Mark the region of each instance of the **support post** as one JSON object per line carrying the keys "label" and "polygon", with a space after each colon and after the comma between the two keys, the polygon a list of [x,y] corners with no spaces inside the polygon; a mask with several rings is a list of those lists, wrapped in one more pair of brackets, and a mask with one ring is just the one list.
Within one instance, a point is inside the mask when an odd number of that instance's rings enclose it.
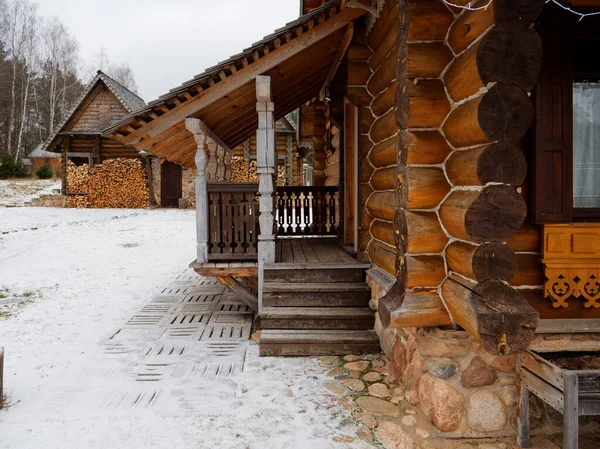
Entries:
{"label": "support post", "polygon": [[208,198],[206,172],[206,153],[205,146],[207,141],[207,137],[200,129],[200,120],[189,118],[186,121],[186,128],[192,133],[197,144],[197,148],[195,156],[195,161],[197,173],[196,178],[196,216],[197,238],[197,264],[208,263],[209,230],[208,227]]}
{"label": "support post", "polygon": [[518,434],[517,439],[517,443],[520,448],[525,449],[530,448],[529,419],[529,391],[521,382],[520,391],[520,397],[518,414],[517,419],[517,428]]}
{"label": "support post", "polygon": [[218,181],[220,182],[224,182],[225,178],[225,149],[222,147],[218,146],[217,149],[217,165]]}
{"label": "support post", "polygon": [[225,154],[224,158],[225,168],[224,181],[227,182],[231,182],[232,170],[232,161],[233,157],[232,152],[227,151]]}
{"label": "support post", "polygon": [[288,135],[286,145],[286,185],[293,185],[293,180],[294,158],[293,139],[291,135]]}
{"label": "support post", "polygon": [[209,176],[211,182],[216,182],[217,166],[218,166],[217,159],[217,153],[218,145],[213,141],[208,140],[205,135],[204,139],[205,139],[209,153],[208,164],[207,162]]}
{"label": "support post", "polygon": [[260,233],[258,240],[259,301],[259,312],[262,307],[262,298],[264,265],[275,262],[274,208],[275,164],[275,133],[274,104],[271,100],[271,78],[267,76],[257,76],[256,80],[258,127],[256,136],[257,148],[257,172],[259,176],[260,213],[259,217]]}
{"label": "support post", "polygon": [[256,82],[258,122],[257,137],[257,172],[259,176],[260,211],[259,220],[260,224],[259,247],[259,261],[265,263],[275,263],[274,208],[275,142],[274,104],[271,100],[271,79],[267,76],[257,76]]}
{"label": "support post", "polygon": [[563,372],[564,382],[564,399],[563,422],[563,449],[577,449],[579,446],[578,442],[579,432],[579,422],[578,385],[578,377],[576,373],[570,372]]}

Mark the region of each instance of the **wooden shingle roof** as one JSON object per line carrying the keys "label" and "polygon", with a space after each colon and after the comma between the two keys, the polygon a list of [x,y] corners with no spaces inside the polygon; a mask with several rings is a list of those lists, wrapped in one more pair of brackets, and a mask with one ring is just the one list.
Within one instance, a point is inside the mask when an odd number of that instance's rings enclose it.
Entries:
{"label": "wooden shingle roof", "polygon": [[230,148],[235,148],[256,133],[257,125],[255,79],[258,75],[270,75],[276,121],[318,95],[335,65],[336,55],[341,51],[340,43],[347,39],[352,22],[367,13],[364,9],[352,7],[357,1],[345,2],[346,7],[340,7],[336,1],[329,1],[320,7],[281,28],[239,53],[198,75],[150,103],[144,108],[127,116],[115,125],[105,130],[104,134],[136,147],[185,166],[193,166],[193,155],[196,145],[184,122],[187,117],[198,118]]}
{"label": "wooden shingle roof", "polygon": [[46,150],[65,127],[78,109],[97,85],[101,81],[115,96],[127,111],[129,114],[146,106],[145,101],[140,97],[128,89],[100,70],[98,70],[96,75],[85,88],[69,112],[62,121],[58,124],[50,135],[42,145],[40,150]]}

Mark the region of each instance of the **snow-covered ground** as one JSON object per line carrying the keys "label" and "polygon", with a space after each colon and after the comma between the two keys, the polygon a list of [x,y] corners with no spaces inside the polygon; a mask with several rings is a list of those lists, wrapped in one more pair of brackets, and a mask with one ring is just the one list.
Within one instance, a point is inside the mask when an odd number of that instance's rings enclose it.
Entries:
{"label": "snow-covered ground", "polygon": [[44,194],[50,194],[61,188],[61,181],[52,179],[48,180],[38,180],[28,179],[26,180],[0,180],[0,206],[13,205],[23,205],[23,203],[30,201],[34,198]]}
{"label": "snow-covered ground", "polygon": [[168,210],[141,211],[34,208],[0,209],[0,304],[13,298],[21,304],[0,307],[0,344],[6,351],[4,379],[7,402],[0,414],[0,449],[55,448],[169,448],[358,448],[367,446],[363,442],[339,443],[341,435],[354,435],[351,426],[335,404],[336,398],[322,387],[325,371],[317,359],[297,358],[258,358],[256,345],[249,344],[243,372],[229,378],[180,383],[161,395],[188,397],[194,406],[187,409],[169,407],[160,402],[155,407],[100,407],[116,389],[143,388],[126,373],[134,368],[119,358],[119,354],[106,355],[106,340],[148,302],[185,270],[194,256],[194,213],[190,211]]}

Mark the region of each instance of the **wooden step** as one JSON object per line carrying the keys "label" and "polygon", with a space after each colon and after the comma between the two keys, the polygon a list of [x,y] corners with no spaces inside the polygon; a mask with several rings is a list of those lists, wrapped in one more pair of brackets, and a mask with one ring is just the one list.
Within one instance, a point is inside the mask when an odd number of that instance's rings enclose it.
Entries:
{"label": "wooden step", "polygon": [[345,329],[350,330],[373,329],[374,323],[374,314],[368,307],[263,307],[262,311],[260,315],[262,329],[312,329],[316,330],[325,329]]}
{"label": "wooden step", "polygon": [[368,286],[361,282],[333,283],[305,283],[283,282],[270,282],[264,284],[263,291],[263,306],[268,307],[360,307],[367,307],[370,299],[370,290]]}
{"label": "wooden step", "polygon": [[263,330],[260,339],[260,356],[278,356],[282,355],[293,356],[343,355],[355,353],[369,353],[380,352],[379,340],[374,330]]}
{"label": "wooden step", "polygon": [[287,264],[281,263],[275,265],[265,266],[264,275],[265,282],[292,282],[315,283],[335,283],[358,282],[363,282],[365,277],[364,273],[371,265],[359,264],[319,264],[304,266],[296,264]]}

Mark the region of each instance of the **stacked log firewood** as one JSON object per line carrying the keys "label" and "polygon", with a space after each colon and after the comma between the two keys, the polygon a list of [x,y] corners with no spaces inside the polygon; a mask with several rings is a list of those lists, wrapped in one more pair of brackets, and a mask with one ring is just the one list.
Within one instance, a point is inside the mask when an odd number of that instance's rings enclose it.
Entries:
{"label": "stacked log firewood", "polygon": [[278,170],[276,182],[276,186],[285,186],[286,184],[286,167],[282,165],[278,167]]}
{"label": "stacked log firewood", "polygon": [[94,167],[90,174],[90,207],[95,208],[144,208],[149,206],[146,170],[138,159],[112,159]]}
{"label": "stacked log firewood", "polygon": [[233,157],[231,164],[231,169],[232,173],[231,178],[231,182],[238,183],[259,183],[259,178],[257,172],[257,166],[256,161],[249,162],[246,158],[240,157]]}
{"label": "stacked log firewood", "polygon": [[68,190],[70,194],[76,194],[68,196],[67,201],[67,207],[72,208],[85,208],[89,207],[88,195],[89,191],[89,169],[88,165],[84,165],[78,166],[71,161],[69,161],[67,166],[68,182]]}
{"label": "stacked log firewood", "polygon": [[242,157],[235,157],[232,159],[231,168],[232,173],[231,178],[231,182],[240,183],[244,182],[248,182],[249,168],[249,164],[248,160]]}
{"label": "stacked log firewood", "polygon": [[73,195],[68,198],[68,207],[81,208],[144,208],[149,206],[149,202],[146,172],[142,162],[136,159],[110,159],[94,167],[90,170],[87,165],[77,167],[70,161],[68,168],[68,182],[70,194],[87,194],[85,195]]}
{"label": "stacked log firewood", "polygon": [[85,194],[89,193],[89,169],[87,165],[78,166],[71,161],[69,161],[67,171],[68,169],[68,183],[69,193]]}

